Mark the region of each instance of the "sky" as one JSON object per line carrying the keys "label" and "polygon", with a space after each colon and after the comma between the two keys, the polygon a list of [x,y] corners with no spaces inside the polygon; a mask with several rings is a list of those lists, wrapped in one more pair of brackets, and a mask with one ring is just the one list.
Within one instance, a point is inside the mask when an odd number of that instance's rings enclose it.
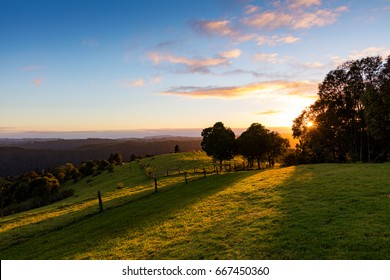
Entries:
{"label": "sky", "polygon": [[178,132],[192,131],[211,126],[219,120],[231,128],[247,128],[253,123],[260,123],[267,127],[291,127],[293,119],[306,107],[315,102],[318,85],[329,71],[346,61],[377,55],[384,57],[390,55],[390,0],[357,1],[353,0],[286,0],[282,1],[228,0],[199,0],[193,1],[171,0],[105,0],[30,1],[12,0],[0,0],[0,138],[47,135],[86,135],[97,131],[112,132],[141,131]]}

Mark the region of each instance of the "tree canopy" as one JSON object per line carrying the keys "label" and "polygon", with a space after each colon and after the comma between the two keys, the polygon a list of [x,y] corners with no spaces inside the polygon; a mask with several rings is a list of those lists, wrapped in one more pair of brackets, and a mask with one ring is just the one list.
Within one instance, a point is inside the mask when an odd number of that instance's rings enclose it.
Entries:
{"label": "tree canopy", "polygon": [[216,122],[213,127],[204,128],[201,134],[203,138],[201,145],[202,149],[206,152],[207,155],[212,157],[215,160],[219,161],[221,166],[223,160],[229,160],[233,158],[235,150],[235,134],[230,128],[226,128],[222,122]]}
{"label": "tree canopy", "polygon": [[289,145],[288,139],[283,139],[278,132],[268,130],[262,125],[258,123],[253,123],[237,140],[237,153],[245,157],[248,161],[250,165],[253,165],[253,161],[256,161],[259,169],[261,168],[261,161],[267,158],[269,165],[272,166],[274,165],[276,157],[282,154],[286,149]]}
{"label": "tree canopy", "polygon": [[370,57],[347,62],[328,73],[323,82],[319,85],[318,98],[314,103],[303,111],[294,121],[292,129],[294,137],[299,140],[298,148],[304,161],[313,162],[378,161],[388,160],[390,137],[390,56],[384,61],[379,57]]}

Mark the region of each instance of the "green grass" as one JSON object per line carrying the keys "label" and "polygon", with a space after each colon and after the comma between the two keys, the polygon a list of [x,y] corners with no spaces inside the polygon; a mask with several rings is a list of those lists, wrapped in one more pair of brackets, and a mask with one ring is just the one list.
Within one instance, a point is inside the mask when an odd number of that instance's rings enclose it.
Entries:
{"label": "green grass", "polygon": [[[92,178],[86,178],[71,187],[75,188],[77,196],[43,208],[3,218],[0,224],[0,259],[7,259],[390,259],[390,164],[323,164],[230,173],[193,176],[186,185],[182,176],[159,177],[159,192],[155,194],[152,180],[134,162],[117,168],[114,173],[103,174]],[[148,164],[157,170],[164,170],[171,166],[185,170],[212,162],[201,153],[181,153],[145,159],[143,164]],[[102,190],[105,211],[99,214],[96,196],[97,190]]]}

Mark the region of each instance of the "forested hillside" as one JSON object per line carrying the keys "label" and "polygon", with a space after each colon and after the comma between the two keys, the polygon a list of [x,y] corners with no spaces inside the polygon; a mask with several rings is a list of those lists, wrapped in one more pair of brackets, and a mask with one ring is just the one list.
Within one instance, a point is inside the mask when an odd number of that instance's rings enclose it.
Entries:
{"label": "forested hillside", "polygon": [[131,155],[140,156],[164,154],[174,152],[175,145],[179,145],[181,151],[200,150],[201,138],[173,137],[167,138],[139,139],[101,139],[65,140],[61,139],[49,140],[51,139],[16,140],[12,141],[8,139],[0,142],[0,177],[11,176],[34,170],[40,170],[55,167],[70,162],[77,165],[84,161],[95,159],[105,159],[109,157],[111,153],[121,153],[124,161],[129,161]]}

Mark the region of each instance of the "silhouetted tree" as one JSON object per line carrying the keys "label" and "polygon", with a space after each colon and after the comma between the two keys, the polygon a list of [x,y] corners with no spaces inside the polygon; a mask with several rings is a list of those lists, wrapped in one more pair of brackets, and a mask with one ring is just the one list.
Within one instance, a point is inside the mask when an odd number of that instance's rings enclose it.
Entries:
{"label": "silhouetted tree", "polygon": [[244,132],[243,132],[237,140],[237,149],[238,153],[245,157],[249,163],[256,161],[259,169],[261,168],[261,161],[264,157],[268,150],[268,144],[269,146],[268,137],[269,130],[260,124],[254,123]]}
{"label": "silhouetted tree", "polygon": [[229,160],[233,158],[235,149],[235,134],[230,128],[226,128],[222,122],[217,122],[211,127],[204,129],[201,134],[203,138],[201,145],[202,149],[206,152],[208,156],[211,156],[214,160],[219,161],[221,170],[222,168],[222,164],[223,160]]}
{"label": "silhouetted tree", "polygon": [[268,139],[267,150],[269,166],[273,167],[275,164],[276,158],[284,154],[290,146],[288,139],[286,139],[282,138],[280,134],[278,132],[272,131],[268,133]]}
{"label": "silhouetted tree", "polygon": [[318,97],[314,104],[307,108],[294,121],[293,128],[293,136],[299,139],[298,148],[301,152],[302,157],[307,161],[313,162],[334,161],[368,161],[379,158],[385,158],[389,152],[390,112],[390,76],[389,64],[390,56],[384,64],[380,57],[368,57],[363,59],[346,62],[335,70],[330,71],[319,86]]}
{"label": "silhouetted tree", "polygon": [[288,140],[281,137],[279,133],[272,131],[272,132],[267,129],[262,125],[257,123],[253,123],[237,140],[237,152],[243,156],[247,159],[250,165],[252,165],[253,161],[256,161],[259,169],[261,169],[261,161],[267,158],[269,166],[274,166],[277,157],[284,153],[289,145]]}
{"label": "silhouetted tree", "polygon": [[180,147],[176,144],[174,148],[174,153],[179,153],[180,151]]}

